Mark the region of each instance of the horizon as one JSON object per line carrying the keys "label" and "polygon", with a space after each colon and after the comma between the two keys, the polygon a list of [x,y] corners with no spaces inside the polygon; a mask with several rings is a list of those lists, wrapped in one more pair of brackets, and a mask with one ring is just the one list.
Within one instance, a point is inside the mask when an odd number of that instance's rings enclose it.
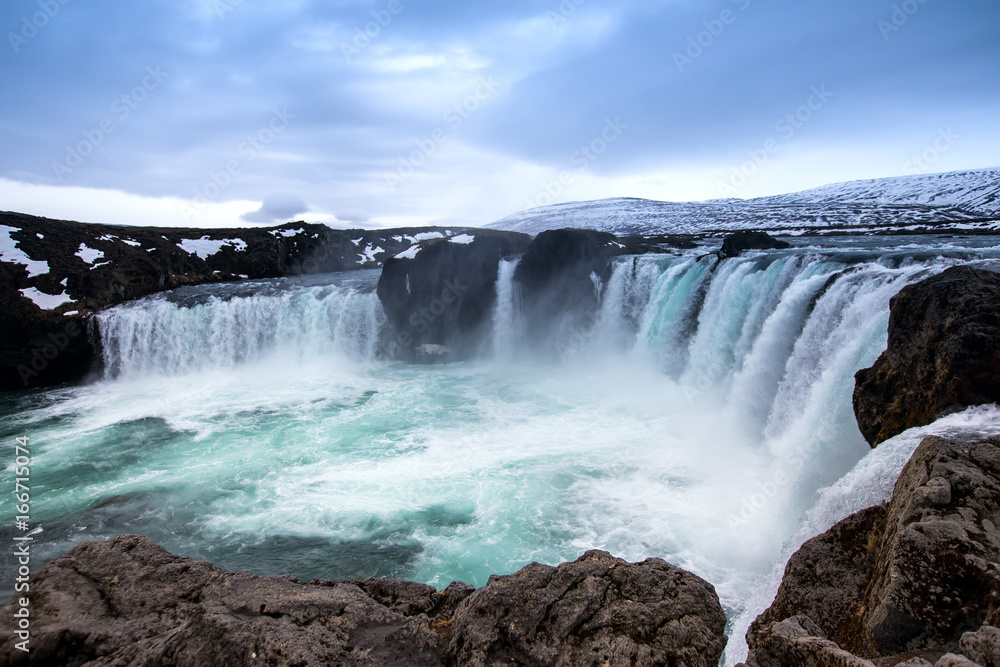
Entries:
{"label": "horizon", "polygon": [[689,202],[788,194],[843,182],[996,168],[1000,134],[994,123],[1000,109],[1000,44],[993,37],[1000,7],[981,0],[945,4],[923,1],[762,6],[752,0],[611,2],[570,0],[470,7],[450,2],[427,6],[405,0],[348,1],[333,8],[304,0],[294,3],[205,0],[96,8],[64,0],[42,0],[3,7],[7,44],[0,66],[17,95],[0,113],[5,144],[0,173],[0,209],[53,218],[115,224],[209,228],[271,226],[299,220],[343,228],[482,226],[534,207],[618,198]]}

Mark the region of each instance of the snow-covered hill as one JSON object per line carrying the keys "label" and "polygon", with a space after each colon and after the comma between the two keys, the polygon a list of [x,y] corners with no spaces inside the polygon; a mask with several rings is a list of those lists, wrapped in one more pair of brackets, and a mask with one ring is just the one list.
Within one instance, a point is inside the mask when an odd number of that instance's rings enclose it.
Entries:
{"label": "snow-covered hill", "polygon": [[589,228],[621,234],[707,234],[747,229],[793,233],[918,231],[923,229],[940,232],[975,229],[1000,230],[1000,168],[940,174],[857,181],[825,186],[797,193],[746,200],[732,199],[676,203],[627,198],[560,204],[523,211],[488,225],[493,228],[536,234],[541,231],[566,227]]}

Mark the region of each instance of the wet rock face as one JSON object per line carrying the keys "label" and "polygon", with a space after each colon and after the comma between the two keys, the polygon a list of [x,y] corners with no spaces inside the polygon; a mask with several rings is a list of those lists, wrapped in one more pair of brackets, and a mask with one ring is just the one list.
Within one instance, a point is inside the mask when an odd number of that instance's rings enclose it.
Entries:
{"label": "wet rock face", "polygon": [[378,285],[378,295],[393,329],[390,351],[394,357],[414,361],[433,361],[468,357],[476,352],[476,347],[486,341],[496,297],[496,285],[500,261],[520,254],[529,246],[530,237],[518,233],[481,230],[451,238],[426,241],[395,258],[386,261]]}
{"label": "wet rock face", "polygon": [[858,372],[854,396],[854,407],[860,429],[869,443],[874,446],[909,428],[928,424],[940,417],[970,406],[1000,401],[1000,274],[962,266],[949,269],[941,274],[904,288],[892,301],[888,334],[888,347],[872,367]]}
{"label": "wet rock face", "polygon": [[557,347],[573,338],[576,331],[591,325],[599,307],[598,289],[611,279],[613,258],[628,251],[612,234],[588,230],[562,229],[542,232],[536,236],[518,263],[513,280],[520,285],[523,304],[523,311],[530,339],[536,341],[547,339]]}
{"label": "wet rock face", "polygon": [[720,259],[737,257],[745,251],[750,250],[784,249],[791,247],[788,242],[774,238],[764,232],[740,231],[726,237],[718,254]]}
{"label": "wet rock face", "polygon": [[493,576],[488,584],[461,603],[455,616],[454,631],[447,653],[459,664],[480,667],[511,664],[547,666],[645,665],[716,666],[725,646],[725,616],[712,586],[695,576],[656,558],[632,565],[601,551],[590,551],[574,562],[554,567],[533,564],[510,576]]}
{"label": "wet rock face", "polygon": [[725,644],[723,611],[711,585],[656,558],[632,565],[601,552],[590,552],[577,561],[555,568],[534,564],[508,577],[497,577],[481,590],[456,582],[442,591],[417,583],[387,579],[300,582],[293,577],[269,577],[227,572],[203,561],[174,556],[143,536],[125,535],[103,542],[83,543],[31,576],[30,653],[16,650],[15,599],[0,610],[0,665],[88,665],[101,666],[172,665],[180,667],[272,665],[413,666],[526,664],[535,665],[716,665]]}
{"label": "wet rock face", "polygon": [[864,664],[893,665],[913,659],[931,664],[954,665],[968,664],[947,653],[983,664],[976,656],[991,655],[999,632],[992,628],[1000,619],[1000,467],[1000,437],[969,443],[929,437],[922,442],[904,469],[886,506],[871,508],[846,519],[824,534],[808,542],[790,559],[775,603],[754,622],[747,635],[750,667],[779,667],[805,664],[803,656],[815,650],[815,664],[853,664],[837,651],[865,660]]}

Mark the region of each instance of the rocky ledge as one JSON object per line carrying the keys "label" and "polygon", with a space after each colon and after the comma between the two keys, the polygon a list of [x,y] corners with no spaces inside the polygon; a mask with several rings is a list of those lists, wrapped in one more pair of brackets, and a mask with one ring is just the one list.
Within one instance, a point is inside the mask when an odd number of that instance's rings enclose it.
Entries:
{"label": "rocky ledge", "polygon": [[922,442],[900,475],[889,503],[864,510],[838,523],[831,530],[805,543],[789,561],[775,602],[754,623],[746,635],[750,651],[747,667],[798,667],[802,665],[867,667],[934,665],[1000,667],[1000,559],[1000,437],[965,443],[930,436]]}
{"label": "rocky ledge", "polygon": [[1000,274],[965,266],[959,266],[903,289],[891,301],[887,349],[871,368],[860,371],[855,378],[854,407],[861,432],[873,446],[912,427],[927,425],[942,416],[972,406],[1000,401]]}
{"label": "rocky ledge", "polygon": [[589,551],[574,562],[555,567],[533,564],[510,576],[495,576],[480,590],[455,582],[442,591],[416,583],[384,579],[302,582],[292,577],[266,577],[225,571],[205,562],[174,556],[142,536],[125,535],[104,542],[84,543],[47,565],[31,579],[31,652],[18,651],[14,599],[0,610],[0,665],[188,666],[297,665],[386,666],[491,665],[672,665],[678,667],[715,667],[725,646],[725,616],[712,585],[657,558],[633,565],[601,551]]}
{"label": "rocky ledge", "polygon": [[191,229],[118,226],[60,221],[13,213],[0,213],[0,390],[13,390],[81,380],[94,369],[98,356],[89,334],[86,315],[123,302],[187,285],[238,280],[269,278],[380,267],[390,258],[425,240],[465,234],[475,238],[483,230],[458,228],[417,228],[378,230],[335,230],[326,226],[296,222],[270,228],[224,229]]}

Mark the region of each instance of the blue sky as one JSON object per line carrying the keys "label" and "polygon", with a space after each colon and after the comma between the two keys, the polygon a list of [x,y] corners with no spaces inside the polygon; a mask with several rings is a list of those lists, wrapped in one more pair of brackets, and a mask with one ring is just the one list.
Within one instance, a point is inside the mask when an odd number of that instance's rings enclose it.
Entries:
{"label": "blue sky", "polygon": [[662,0],[608,1],[256,0],[10,0],[0,10],[0,68],[6,96],[0,111],[0,208],[70,219],[131,224],[214,226],[266,224],[301,218],[341,226],[483,224],[534,205],[620,195],[682,201],[782,193],[842,180],[998,166],[1000,157],[1000,4],[993,0]]}

